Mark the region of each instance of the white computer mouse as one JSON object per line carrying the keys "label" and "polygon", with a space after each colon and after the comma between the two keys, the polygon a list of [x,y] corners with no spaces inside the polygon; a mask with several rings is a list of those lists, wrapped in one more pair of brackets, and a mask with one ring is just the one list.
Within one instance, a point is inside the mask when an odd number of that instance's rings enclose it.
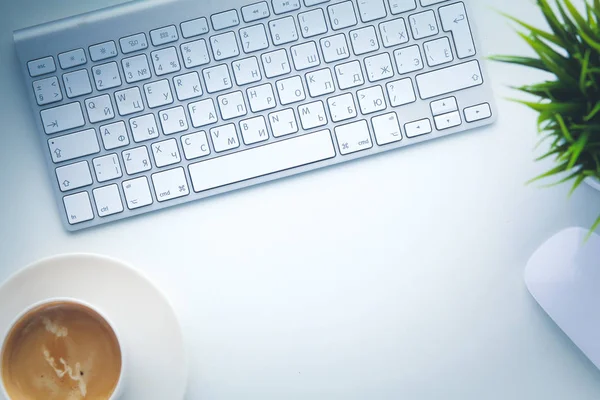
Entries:
{"label": "white computer mouse", "polygon": [[531,294],[553,320],[596,366],[600,369],[600,236],[594,234],[585,242],[588,230],[581,228],[569,228],[558,233],[542,245],[529,260],[525,272],[525,282]]}

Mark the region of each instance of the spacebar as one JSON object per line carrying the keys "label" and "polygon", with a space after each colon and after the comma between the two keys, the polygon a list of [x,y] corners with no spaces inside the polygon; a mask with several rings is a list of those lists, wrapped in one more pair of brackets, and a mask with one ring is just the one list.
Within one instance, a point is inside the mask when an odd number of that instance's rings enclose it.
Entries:
{"label": "spacebar", "polygon": [[199,192],[293,168],[335,157],[335,152],[329,129],[242,151],[190,165],[189,170],[193,186],[195,192]]}

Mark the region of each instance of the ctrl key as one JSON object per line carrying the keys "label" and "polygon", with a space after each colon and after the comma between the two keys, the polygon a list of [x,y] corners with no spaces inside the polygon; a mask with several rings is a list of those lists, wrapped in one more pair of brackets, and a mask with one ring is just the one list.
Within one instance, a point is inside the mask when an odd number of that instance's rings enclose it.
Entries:
{"label": "ctrl key", "polygon": [[116,184],[109,185],[99,188],[93,190],[93,194],[98,214],[100,217],[104,217],[122,212],[124,209],[118,187]]}
{"label": "ctrl key", "polygon": [[92,220],[94,216],[88,192],[81,192],[76,194],[64,197],[63,200],[69,224],[73,225],[87,221]]}

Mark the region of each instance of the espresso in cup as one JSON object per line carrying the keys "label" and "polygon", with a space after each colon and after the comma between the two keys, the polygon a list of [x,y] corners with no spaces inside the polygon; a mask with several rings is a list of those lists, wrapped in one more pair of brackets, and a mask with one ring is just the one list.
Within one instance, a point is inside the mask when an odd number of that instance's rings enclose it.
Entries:
{"label": "espresso in cup", "polygon": [[53,301],[36,306],[27,312],[13,325],[4,341],[1,352],[1,380],[10,400],[106,400],[111,399],[116,390],[120,380],[123,360],[118,337],[109,323],[98,312],[83,304],[72,301]]}

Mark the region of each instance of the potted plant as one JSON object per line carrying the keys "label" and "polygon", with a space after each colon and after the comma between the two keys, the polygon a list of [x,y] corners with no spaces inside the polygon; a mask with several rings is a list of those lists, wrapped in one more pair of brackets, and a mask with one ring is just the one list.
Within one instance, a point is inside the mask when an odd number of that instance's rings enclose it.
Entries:
{"label": "potted plant", "polygon": [[[600,181],[600,0],[586,0],[583,13],[579,11],[570,0],[557,0],[552,6],[548,0],[536,0],[550,28],[549,30],[542,30],[514,17],[507,16],[525,30],[519,34],[535,52],[536,57],[511,56],[493,56],[493,60],[540,70],[551,74],[554,78],[538,83],[514,88],[519,91],[537,97],[538,101],[515,100],[539,113],[538,130],[541,137],[540,143],[549,144],[549,149],[536,160],[555,158],[556,166],[531,181],[555,177],[557,183],[572,182],[571,194],[585,181],[589,181],[598,188]],[[590,234],[600,225],[600,216],[591,229]]]}

